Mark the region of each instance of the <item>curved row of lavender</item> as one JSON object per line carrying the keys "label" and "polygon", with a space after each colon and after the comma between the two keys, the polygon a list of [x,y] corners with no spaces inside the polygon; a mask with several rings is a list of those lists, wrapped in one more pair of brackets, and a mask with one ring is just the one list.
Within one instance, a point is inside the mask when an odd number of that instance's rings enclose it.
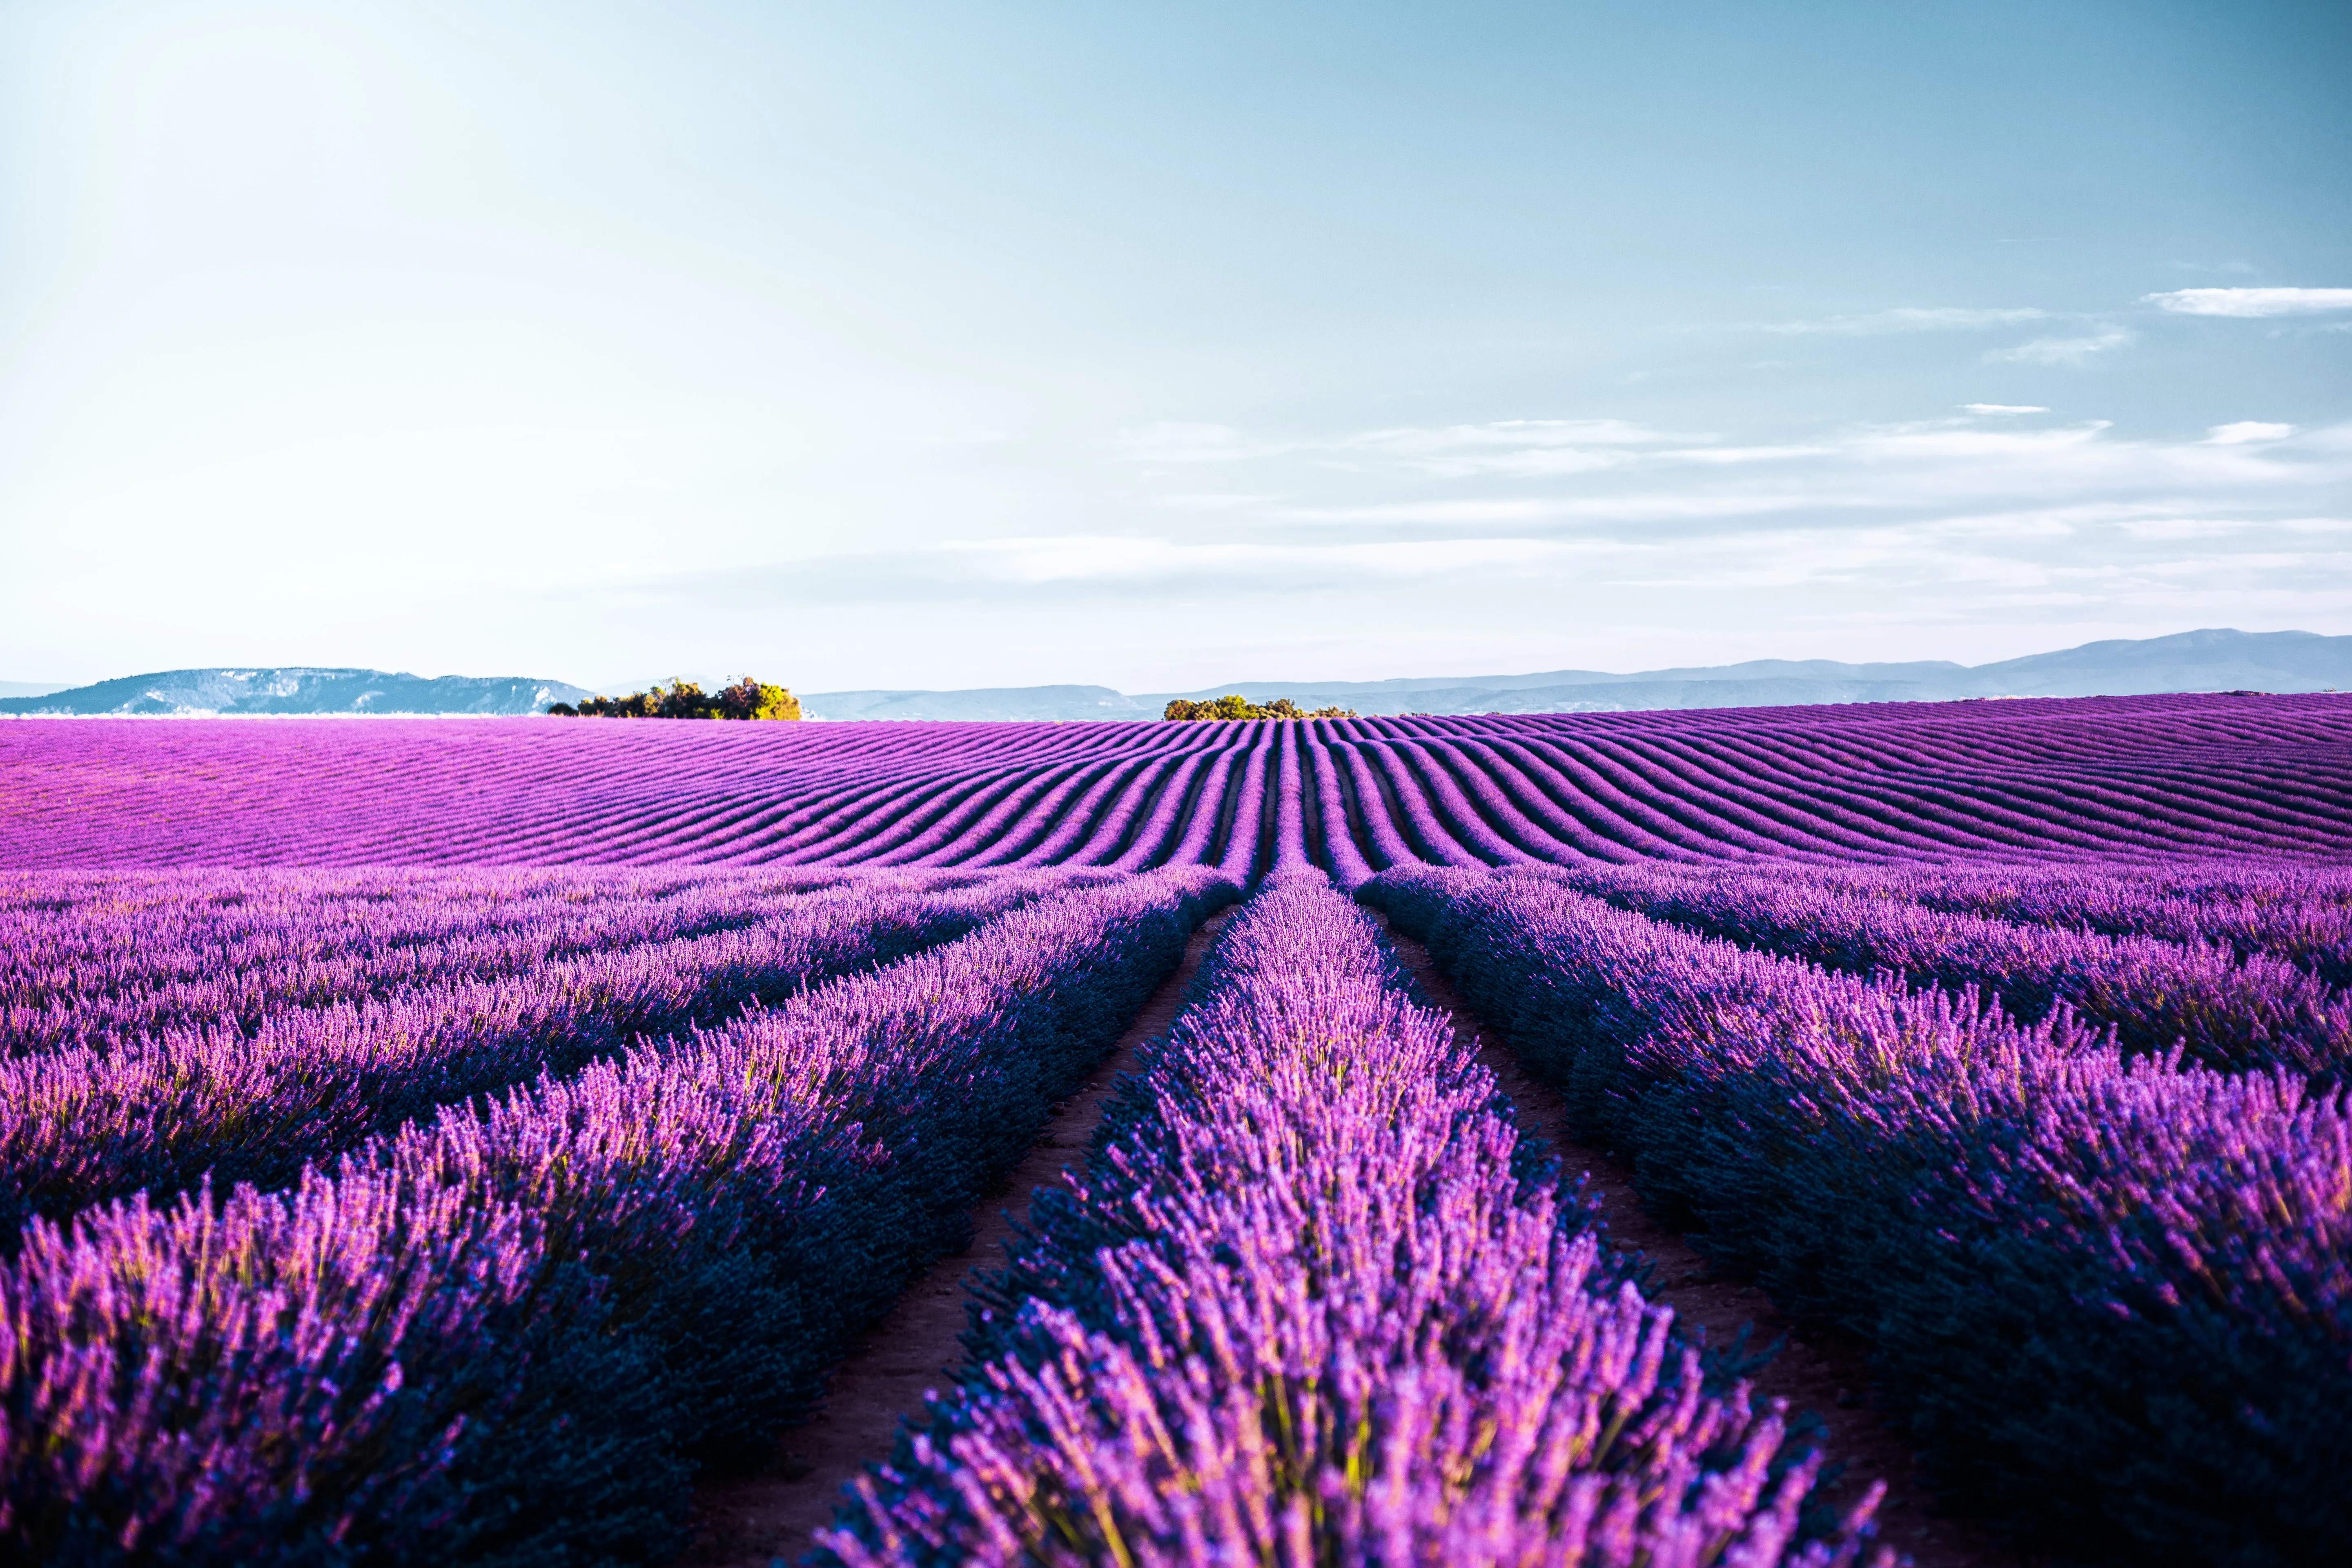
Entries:
{"label": "curved row of lavender", "polygon": [[0,867],[671,864],[1013,868],[1070,864],[1122,869],[1243,860],[1263,870],[1281,852],[1270,816],[1243,807],[1252,778],[1302,796],[1299,850],[1338,878],[1413,864],[1750,859],[2147,858],[2251,852],[2298,859],[2341,856],[2352,839],[2352,698],[2168,697],[1648,713],[1178,724],[565,725],[530,721],[256,722],[23,720],[0,724]]}
{"label": "curved row of lavender", "polygon": [[2290,1071],[2227,1073],[2124,1052],[2063,1014],[2025,1026],[1973,999],[1820,969],[1666,925],[1577,891],[1552,873],[1424,871],[1385,874],[1365,894],[1414,931],[1534,1068],[1562,1084],[1585,1132],[1632,1157],[1645,1203],[1727,1267],[1759,1278],[1780,1308],[1838,1323],[1871,1342],[1883,1395],[1906,1420],[1945,1495],[2012,1524],[2036,1550],[2090,1561],[2264,1565],[2326,1561],[2352,1531],[2338,1461],[2352,1443],[2352,1124],[2342,1092],[2315,1095]]}
{"label": "curved row of lavender", "polygon": [[1822,1460],[1790,1433],[1782,1409],[1756,1410],[1745,1384],[1707,1387],[1698,1354],[1601,1247],[1590,1210],[1514,1126],[1508,1104],[1442,1016],[1417,1005],[1372,922],[1318,872],[1284,871],[1231,919],[1174,1030],[1121,1090],[1086,1173],[1039,1193],[1011,1270],[984,1288],[974,1361],[890,1462],[864,1479],[821,1557],[861,1568],[889,1564],[1557,1563],[1612,1568],[1852,1563],[1864,1556],[1875,1493],[1822,1539],[1800,1542],[1798,1521]]}
{"label": "curved row of lavender", "polygon": [[[2177,1049],[2193,1060],[2225,1070],[2279,1068],[2330,1085],[2352,1068],[2352,999],[2302,966],[2258,951],[2242,954],[2226,945],[2004,921],[1930,905],[1900,896],[1917,873],[1880,879],[1822,879],[1790,868],[1587,867],[1543,871],[1619,905],[1741,943],[1863,975],[1885,971],[1933,987],[1981,990],[2018,1018],[2036,1022],[2063,1006],[2086,1023],[2111,1027],[2127,1055],[2158,1055]],[[2120,900],[2133,883],[2108,871],[2104,879]]]}
{"label": "curved row of lavender", "polygon": [[840,1345],[925,1263],[967,1239],[968,1213],[1179,960],[1187,934],[1233,884],[1197,869],[1128,878],[1026,901],[958,941],[817,988],[714,1031],[639,1048],[378,1137],[278,1193],[202,1186],[173,1201],[136,1197],[27,1226],[0,1279],[0,1556],[69,1563],[645,1563],[675,1550],[694,1467],[750,1454],[807,1405]]}
{"label": "curved row of lavender", "polygon": [[[0,1064],[0,1249],[32,1215],[58,1218],[110,1197],[169,1196],[201,1180],[279,1188],[365,1139],[532,1078],[565,1076],[631,1047],[719,1025],[752,1007],[782,1002],[811,984],[948,942],[1034,898],[1106,880],[1100,872],[1052,871],[992,879],[971,889],[922,894],[889,874],[767,903],[757,923],[705,935],[621,944],[496,975],[399,986],[355,1004],[280,1008],[244,1028],[233,1017],[205,1026],[177,1022],[182,985],[164,993],[173,1004],[151,1028],[137,1008],[103,1009],[110,1037],[98,1045],[29,1050]],[[396,951],[396,973],[447,972],[429,946]],[[630,931],[667,927],[658,911]]]}
{"label": "curved row of lavender", "polygon": [[[0,873],[0,1049],[10,1055],[61,1044],[102,1046],[192,1022],[250,1029],[284,1009],[347,1004],[449,981],[494,982],[563,960],[743,929],[849,878],[847,872],[703,870],[390,868],[358,871],[278,869]],[[907,891],[940,890],[975,879],[967,873],[898,873]]]}
{"label": "curved row of lavender", "polygon": [[2294,963],[2334,986],[2352,985],[2352,866],[2252,864],[2242,861],[2198,861],[2152,868],[2127,877],[2096,865],[1851,868],[1836,873],[1832,881],[1914,900],[1931,908],[2042,926],[2224,946],[2242,958],[2263,956]]}

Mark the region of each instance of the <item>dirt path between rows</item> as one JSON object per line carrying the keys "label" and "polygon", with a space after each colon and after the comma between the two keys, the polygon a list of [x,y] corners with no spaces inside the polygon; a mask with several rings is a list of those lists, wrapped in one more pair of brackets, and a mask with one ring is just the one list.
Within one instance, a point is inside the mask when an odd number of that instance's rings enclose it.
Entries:
{"label": "dirt path between rows", "polygon": [[1727,1343],[1747,1324],[1759,1347],[1786,1336],[1787,1343],[1753,1382],[1759,1396],[1786,1398],[1792,1412],[1811,1411],[1825,1419],[1829,1458],[1846,1467],[1827,1494],[1838,1507],[1855,1501],[1874,1479],[1886,1479],[1890,1491],[1879,1509],[1880,1539],[1912,1558],[1918,1568],[2015,1568],[2026,1560],[1979,1528],[1938,1512],[1908,1445],[1871,1410],[1866,1349],[1846,1336],[1794,1332],[1763,1291],[1751,1284],[1717,1275],[1680,1236],[1650,1217],[1634,1195],[1630,1168],[1603,1151],[1570,1136],[1564,1102],[1555,1090],[1526,1073],[1510,1049],[1481,1028],[1422,944],[1391,930],[1391,942],[1432,1001],[1452,1014],[1457,1037],[1476,1041],[1479,1056],[1528,1126],[1546,1140],[1569,1173],[1583,1172],[1601,1200],[1608,1235],[1620,1246],[1643,1252],[1654,1266],[1648,1294],[1706,1331],[1709,1343]]}
{"label": "dirt path between rows", "polygon": [[830,1378],[825,1407],[814,1419],[787,1433],[776,1454],[752,1476],[709,1481],[698,1489],[695,1504],[696,1536],[676,1568],[765,1568],[794,1562],[813,1546],[813,1531],[831,1523],[845,1486],[869,1464],[888,1458],[902,1417],[920,1415],[925,1390],[944,1388],[949,1369],[961,1361],[967,1276],[1001,1267],[1014,1213],[1025,1212],[1032,1191],[1055,1183],[1064,1166],[1083,1158],[1121,1076],[1135,1069],[1139,1047],[1171,1027],[1197,969],[1230,911],[1212,916],[1190,939],[1179,970],[1151,997],[1083,1089],[1065,1101],[1000,1194],[973,1211],[975,1239],[965,1254],[942,1259],[913,1284]]}

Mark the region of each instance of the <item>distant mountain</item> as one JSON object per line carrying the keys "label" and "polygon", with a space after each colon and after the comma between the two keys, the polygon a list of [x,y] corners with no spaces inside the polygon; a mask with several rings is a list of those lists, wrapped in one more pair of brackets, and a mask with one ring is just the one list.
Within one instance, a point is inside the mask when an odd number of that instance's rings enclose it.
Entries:
{"label": "distant mountain", "polygon": [[0,680],[0,699],[44,696],[51,693],[68,689],[70,683],[48,682],[26,682]]}
{"label": "distant mountain", "polygon": [[1826,660],[1764,660],[1622,673],[1588,670],[1349,682],[1235,681],[1183,692],[1124,695],[1102,687],[1044,687],[953,691],[866,691],[811,694],[802,700],[812,718],[870,718],[1090,720],[1156,718],[1172,696],[1199,700],[1234,691],[1255,700],[1287,695],[1305,707],[1344,706],[1369,715],[1408,713],[1565,712],[1953,700],[1978,697],[2133,695],[2181,691],[2247,689],[2288,692],[2352,688],[2352,637],[2208,629],[2149,639],[2105,641],[1976,667],[1944,661],[1851,664]]}
{"label": "distant mountain", "polygon": [[2207,629],[2140,641],[2113,640],[1979,667],[1968,672],[1976,688],[1968,695],[2133,695],[2187,690],[2254,689],[2286,692],[2352,688],[2352,637],[2326,637],[2300,632],[2250,634],[2226,629]]}
{"label": "distant mountain", "polygon": [[[1363,682],[1244,682],[1184,693],[1169,693],[1153,700],[1163,705],[1169,697],[1204,698],[1235,691],[1255,700],[1278,695],[1298,695],[1303,689],[1338,697],[1381,699],[1392,696],[1422,696],[1454,691],[1544,690],[1637,683],[1654,686],[1661,683],[1811,681],[1915,684],[1966,673],[1966,667],[1946,661],[1849,664],[1825,660],[1757,660],[1731,666],[1681,668],[1627,673],[1584,670],[1564,670],[1521,675],[1420,678]],[[1803,700],[1843,700],[1852,699],[1824,698]]]}
{"label": "distant mountain", "polygon": [[[2127,695],[2231,689],[2292,692],[2352,688],[2352,637],[2208,629],[2143,640],[2115,640],[1974,667],[1945,661],[1850,664],[1825,660],[1764,660],[1622,673],[1572,669],[1528,674],[1325,682],[1237,681],[1180,693],[1124,694],[1103,686],[1070,685],[938,690],[866,689],[803,694],[803,710],[819,720],[1141,721],[1157,719],[1171,696],[1199,700],[1234,691],[1257,700],[1286,695],[1306,707],[1343,706],[1369,715],[1569,712],[1954,700],[1983,697]],[[524,678],[420,677],[363,669],[280,668],[170,671],[67,689],[0,686],[0,714],[528,714],[590,695],[579,686]]]}
{"label": "distant mountain", "polygon": [[190,669],[136,676],[45,694],[0,698],[0,714],[41,715],[474,714],[515,715],[541,712],[551,702],[577,700],[590,694],[566,683],[522,678],[446,677],[427,679],[407,674],[349,668],[276,668]]}

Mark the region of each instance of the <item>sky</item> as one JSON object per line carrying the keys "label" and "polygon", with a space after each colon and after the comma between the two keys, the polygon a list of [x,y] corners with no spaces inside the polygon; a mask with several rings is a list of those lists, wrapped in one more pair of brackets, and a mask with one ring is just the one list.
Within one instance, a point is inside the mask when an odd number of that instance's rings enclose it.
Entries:
{"label": "sky", "polygon": [[2338,3],[1727,3],[982,4],[0,0],[0,679],[69,681],[205,665],[320,664],[624,684],[677,670],[749,672],[805,690],[1085,682],[1151,692],[1243,679],[1345,679],[1795,658],[1982,660],[2208,626],[2352,633],[2352,8]]}

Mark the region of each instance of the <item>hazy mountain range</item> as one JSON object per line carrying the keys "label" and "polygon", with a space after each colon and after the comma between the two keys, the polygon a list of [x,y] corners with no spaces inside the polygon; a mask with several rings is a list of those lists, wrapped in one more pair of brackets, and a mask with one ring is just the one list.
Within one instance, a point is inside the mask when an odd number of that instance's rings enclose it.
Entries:
{"label": "hazy mountain range", "polygon": [[935,691],[872,690],[813,693],[802,699],[810,716],[829,719],[1156,719],[1171,696],[1197,700],[1235,691],[1256,701],[1286,695],[1306,707],[1343,706],[1366,714],[1596,711],[1948,700],[1976,697],[2127,695],[2178,691],[2249,689],[2286,692],[2352,688],[2352,638],[2292,631],[2259,634],[2208,629],[2143,640],[2113,640],[1970,668],[1948,661],[1852,664],[1825,660],[1759,660],[1727,666],[1678,668],[1624,673],[1575,669],[1517,675],[1421,678],[1364,682],[1234,681],[1187,691],[1129,695],[1097,686],[1056,686]]}
{"label": "hazy mountain range", "polygon": [[590,693],[566,683],[526,678],[423,677],[364,669],[281,667],[278,668],[190,669],[134,676],[39,694],[0,698],[0,714],[60,715],[344,714],[521,714],[541,712],[550,702],[577,700]]}
{"label": "hazy mountain range", "polygon": [[[2023,696],[2058,697],[2238,689],[2284,692],[2352,689],[2352,637],[2208,629],[2149,639],[2113,640],[1974,667],[1945,661],[1852,664],[1823,660],[1770,660],[1621,673],[1588,670],[1352,682],[1234,681],[1184,692],[1125,694],[1103,686],[1068,685],[941,690],[879,689],[803,693],[803,709],[814,720],[1155,720],[1171,696],[1201,700],[1234,691],[1257,700],[1286,695],[1308,707],[1341,705],[1366,714],[1608,711]],[[0,714],[523,714],[589,695],[576,685],[529,678],[418,677],[353,668],[187,669],[121,679],[75,689],[0,697]]]}

